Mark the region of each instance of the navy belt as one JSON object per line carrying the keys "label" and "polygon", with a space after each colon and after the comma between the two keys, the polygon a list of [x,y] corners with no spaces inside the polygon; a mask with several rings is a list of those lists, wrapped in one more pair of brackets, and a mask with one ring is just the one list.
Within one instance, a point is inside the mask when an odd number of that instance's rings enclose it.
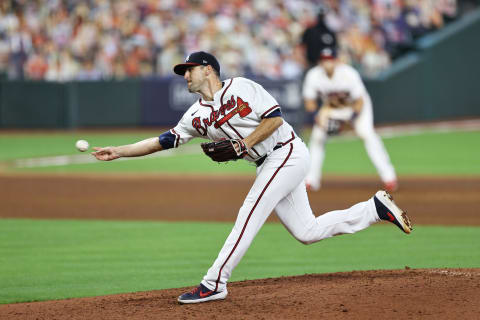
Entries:
{"label": "navy belt", "polygon": [[[267,155],[264,155],[264,156],[255,161],[256,166],[258,167],[262,165],[266,159],[267,157]],[[273,152],[274,151],[281,148],[282,146],[283,148],[283,144],[278,144],[273,148]]]}

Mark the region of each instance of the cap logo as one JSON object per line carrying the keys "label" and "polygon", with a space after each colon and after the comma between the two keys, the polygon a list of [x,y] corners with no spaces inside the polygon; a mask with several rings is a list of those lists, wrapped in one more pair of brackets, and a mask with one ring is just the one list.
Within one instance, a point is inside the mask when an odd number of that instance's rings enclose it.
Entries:
{"label": "cap logo", "polygon": [[188,62],[190,58],[190,55],[188,55],[185,61],[186,62]]}
{"label": "cap logo", "polygon": [[326,33],[322,35],[321,38],[322,39],[324,43],[329,45],[333,43],[333,39],[332,35],[328,34],[330,33]]}
{"label": "cap logo", "polygon": [[207,61],[206,60],[202,60],[204,64],[205,63],[206,65]]}
{"label": "cap logo", "polygon": [[324,55],[331,56],[332,54],[332,50],[328,48],[324,49],[322,51],[323,56]]}

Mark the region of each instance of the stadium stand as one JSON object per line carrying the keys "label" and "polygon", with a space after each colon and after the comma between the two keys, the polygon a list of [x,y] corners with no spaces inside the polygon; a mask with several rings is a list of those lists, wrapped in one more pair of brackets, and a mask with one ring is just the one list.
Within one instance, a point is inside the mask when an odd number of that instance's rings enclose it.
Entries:
{"label": "stadium stand", "polygon": [[367,75],[374,75],[388,67],[392,61],[412,49],[413,42],[423,35],[443,27],[447,23],[467,13],[479,5],[477,0],[333,0],[317,1],[295,0],[259,1],[235,0],[228,1],[212,0],[87,0],[83,1],[65,0],[14,0],[0,2],[0,71],[8,79],[26,79],[54,81],[120,79],[132,77],[171,76],[171,66],[183,60],[187,53],[201,49],[212,52],[221,60],[223,76],[243,75],[281,79],[299,79],[308,65],[301,39],[303,32],[315,23],[320,8],[325,11],[325,24],[337,34],[341,58]]}

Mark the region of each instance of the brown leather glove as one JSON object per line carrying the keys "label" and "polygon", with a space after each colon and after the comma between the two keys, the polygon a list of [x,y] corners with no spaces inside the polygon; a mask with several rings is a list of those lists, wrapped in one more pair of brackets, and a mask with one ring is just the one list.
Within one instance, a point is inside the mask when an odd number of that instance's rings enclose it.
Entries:
{"label": "brown leather glove", "polygon": [[237,160],[243,158],[247,153],[247,149],[245,144],[242,140],[238,139],[228,139],[230,140],[225,140],[206,143],[202,143],[201,146],[205,154],[215,161],[220,162],[224,162],[233,160]]}

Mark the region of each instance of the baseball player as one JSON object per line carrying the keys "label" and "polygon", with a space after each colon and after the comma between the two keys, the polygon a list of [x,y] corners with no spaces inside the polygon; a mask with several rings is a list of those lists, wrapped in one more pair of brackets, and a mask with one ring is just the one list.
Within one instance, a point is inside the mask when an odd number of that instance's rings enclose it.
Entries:
{"label": "baseball player", "polygon": [[390,195],[384,191],[379,191],[371,198],[348,209],[330,212],[315,218],[310,207],[304,182],[309,165],[309,156],[307,147],[282,117],[281,109],[276,100],[260,85],[250,80],[239,77],[220,81],[220,65],[214,56],[205,52],[196,52],[189,55],[185,62],[174,67],[174,72],[185,77],[189,91],[198,93],[200,97],[188,110],[175,127],[157,137],[150,138],[133,144],[114,147],[94,148],[93,155],[99,160],[107,161],[123,157],[140,156],[179,146],[196,137],[215,141],[202,144],[203,151],[215,161],[243,159],[256,165],[256,179],[239,211],[235,224],[213,264],[197,287],[177,298],[180,303],[195,303],[223,299],[227,296],[227,283],[234,269],[248,249],[257,233],[273,210],[290,233],[303,244],[310,244],[337,235],[357,232],[380,220],[386,220],[395,224],[406,233],[410,233],[412,227],[406,214],[394,204]]}
{"label": "baseball player", "polygon": [[359,137],[363,140],[368,155],[375,167],[387,191],[392,192],[397,189],[397,178],[389,157],[381,140],[374,130],[372,104],[371,100],[358,72],[350,66],[336,59],[336,49],[327,47],[322,50],[318,64],[307,72],[303,86],[303,94],[306,111],[313,112],[317,110],[317,98],[321,99],[323,104],[315,118],[315,122],[312,131],[309,147],[312,163],[306,178],[307,189],[314,191],[319,190],[321,183],[321,171],[325,155],[324,147],[328,137],[339,133],[345,124],[351,125]]}

